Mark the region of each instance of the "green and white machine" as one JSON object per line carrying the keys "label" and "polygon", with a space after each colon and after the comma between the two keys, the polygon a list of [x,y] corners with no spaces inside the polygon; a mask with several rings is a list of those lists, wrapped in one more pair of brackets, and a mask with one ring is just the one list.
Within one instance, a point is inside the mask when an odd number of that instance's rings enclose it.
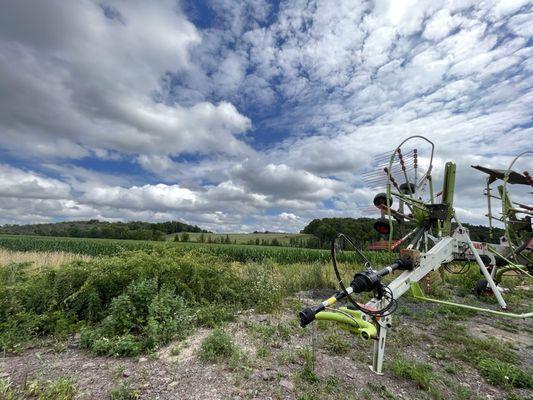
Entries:
{"label": "green and white machine", "polygon": [[[531,218],[528,229],[524,220],[522,225],[511,225],[517,218],[517,203],[513,203],[508,197],[505,185],[515,178],[510,166],[502,177],[504,184],[500,192],[503,199],[503,218],[513,230],[506,231],[507,240],[497,244],[474,242],[470,239],[468,230],[461,223],[455,214],[453,206],[456,166],[451,162],[445,163],[442,190],[435,194],[433,183],[433,166],[434,144],[423,136],[412,136],[401,143],[393,152],[381,157],[382,164],[377,172],[366,175],[365,180],[373,182],[385,178],[385,192],[375,195],[374,204],[382,214],[374,226],[377,231],[389,237],[389,250],[397,250],[403,245],[395,262],[377,270],[347,236],[339,233],[331,242],[331,252],[334,270],[339,283],[339,289],[332,297],[313,307],[306,308],[300,312],[300,323],[303,328],[315,320],[334,321],[341,328],[350,331],[364,339],[374,340],[373,360],[371,369],[378,374],[382,373],[387,334],[392,325],[392,315],[397,307],[397,299],[409,291],[418,299],[516,318],[529,318],[533,313],[521,314],[510,313],[498,284],[499,271],[516,271],[527,274],[531,266],[531,250],[529,246],[531,236],[521,232],[531,232]],[[484,277],[484,285],[494,293],[502,311],[459,304],[427,298],[418,284],[431,272],[449,270],[448,264],[455,261],[471,261],[476,263]],[[364,272],[356,273],[349,284],[344,283],[338,268],[336,256],[339,249],[350,245],[359,255],[366,268]],[[421,142],[430,152],[424,157],[418,149],[405,151],[406,145],[416,141]],[[393,241],[393,226],[398,226],[401,231],[409,226],[409,232],[402,232],[399,240]],[[371,292],[372,298],[362,305],[354,295]],[[348,307],[331,307],[341,299],[348,299]],[[383,278],[392,274],[399,274],[387,284],[383,284]],[[520,202],[520,212],[528,209]],[[514,228],[521,228],[519,237]],[[393,209],[393,203],[398,203],[398,209]],[[520,240],[527,240],[525,246]],[[522,175],[528,180],[530,175]],[[503,263],[504,267],[496,267]],[[452,229],[453,222],[456,228]]]}

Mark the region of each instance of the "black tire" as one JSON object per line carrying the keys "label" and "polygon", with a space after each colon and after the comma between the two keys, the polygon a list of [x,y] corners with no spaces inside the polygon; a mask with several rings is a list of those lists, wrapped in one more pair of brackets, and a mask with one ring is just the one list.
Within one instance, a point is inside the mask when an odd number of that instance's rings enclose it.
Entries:
{"label": "black tire", "polygon": [[390,231],[390,227],[389,222],[386,218],[380,218],[375,221],[375,222],[373,226],[375,230],[379,233],[383,235],[389,235]]}
{"label": "black tire", "polygon": [[[414,183],[402,183],[399,187],[401,193],[406,194],[414,194],[416,189],[416,187]],[[410,188],[411,190],[408,189]]]}
{"label": "black tire", "polygon": [[483,294],[487,293],[488,289],[488,283],[486,279],[480,279],[482,280],[478,280],[474,289],[474,292],[477,298],[478,298]]}
{"label": "black tire", "polygon": [[[386,193],[378,193],[374,198],[373,203],[376,207],[380,208],[380,206],[387,206],[387,197]],[[393,198],[389,198],[389,206],[392,206],[393,202]]]}

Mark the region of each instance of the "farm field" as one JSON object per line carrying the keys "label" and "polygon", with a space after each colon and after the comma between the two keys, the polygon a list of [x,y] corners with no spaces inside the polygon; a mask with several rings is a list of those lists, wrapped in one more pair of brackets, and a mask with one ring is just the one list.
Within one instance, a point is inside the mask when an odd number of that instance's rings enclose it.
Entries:
{"label": "farm field", "polygon": [[[46,251],[50,252],[59,251],[92,256],[107,256],[120,254],[125,251],[140,250],[151,250],[161,248],[175,249],[179,252],[186,252],[192,249],[236,261],[243,262],[252,261],[256,262],[268,259],[281,263],[308,262],[329,262],[331,253],[327,250],[270,246],[243,245],[189,242],[159,242],[134,240],[75,238],[63,238],[44,236],[6,235],[0,235],[0,248],[18,251]],[[364,252],[371,261],[387,262],[393,259],[389,256],[375,252]],[[353,252],[347,251],[339,254],[339,261],[351,262],[359,259]]]}
{"label": "farm field", "polygon": [[193,242],[215,242],[228,239],[233,244],[253,244],[260,245],[264,243],[270,244],[275,239],[280,245],[285,246],[291,245],[291,242],[298,242],[305,243],[306,241],[316,239],[315,236],[308,234],[274,233],[209,233],[187,232],[182,232],[180,233],[167,235],[167,240],[174,240],[174,236],[178,235],[180,239],[184,234],[188,235],[190,241]]}
{"label": "farm field", "polygon": [[[396,314],[383,376],[377,376],[369,371],[372,343],[357,338],[328,323],[315,324],[305,329],[299,328],[297,314],[304,306],[314,304],[331,294],[336,284],[328,259],[289,262],[286,255],[276,257],[268,251],[295,251],[294,258],[302,249],[245,246],[140,242],[129,242],[112,256],[105,256],[122,241],[103,241],[44,238],[0,237],[0,299],[0,345],[5,354],[1,361],[0,398],[101,399],[203,398],[212,399],[274,398],[279,399],[528,399],[532,394],[532,325],[527,322],[502,319],[453,308],[430,305],[404,297]],[[483,304],[469,292],[479,275],[473,267],[467,276],[451,277],[449,283],[435,282],[431,295],[478,305]],[[531,306],[531,288],[512,281],[515,290],[507,297],[517,313]],[[349,276],[362,267],[353,259],[341,265],[343,273]],[[51,258],[53,246],[64,248],[68,245],[82,254],[62,253],[55,259]],[[384,264],[391,257],[372,252],[376,265]],[[261,257],[246,256],[245,249],[266,253]],[[50,261],[35,268],[40,253]],[[494,307],[494,300],[488,297],[489,306]]]}

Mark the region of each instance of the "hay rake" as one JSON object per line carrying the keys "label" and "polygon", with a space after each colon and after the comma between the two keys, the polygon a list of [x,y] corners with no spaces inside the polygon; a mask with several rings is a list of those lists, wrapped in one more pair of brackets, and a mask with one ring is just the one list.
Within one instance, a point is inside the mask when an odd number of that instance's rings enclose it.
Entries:
{"label": "hay rake", "polygon": [[[434,143],[422,136],[412,136],[405,140],[391,153],[376,157],[377,171],[363,177],[368,186],[385,190],[376,195],[373,202],[381,214],[374,226],[377,231],[389,237],[389,249],[397,249],[402,244],[409,243],[400,250],[398,260],[377,270],[347,236],[339,234],[331,241],[331,253],[333,268],[339,284],[339,289],[333,296],[314,306],[300,311],[300,323],[303,328],[315,320],[334,321],[342,328],[358,335],[362,338],[375,340],[371,369],[378,374],[382,373],[387,334],[392,325],[392,315],[397,307],[397,299],[410,290],[415,298],[438,303],[515,318],[531,317],[533,313],[517,314],[508,312],[506,303],[497,285],[496,268],[497,261],[503,261],[516,270],[527,270],[531,265],[519,265],[525,256],[529,257],[532,249],[516,241],[516,235],[510,231],[507,235],[507,242],[493,245],[471,241],[468,231],[457,218],[453,206],[456,166],[451,161],[445,164],[442,190],[435,195],[433,187],[433,169]],[[452,261],[474,261],[478,266],[488,287],[494,294],[502,311],[449,302],[426,297],[418,284],[431,272],[444,269]],[[356,273],[349,284],[344,283],[338,268],[337,255],[339,249],[350,246],[359,256],[366,269],[362,272]],[[508,222],[506,226],[513,227],[517,212],[517,203],[511,202],[505,187],[512,180],[511,166],[503,176],[504,186],[502,190],[503,213]],[[401,233],[401,240],[392,243],[395,222],[400,227],[410,227],[409,233]],[[353,296],[369,292],[372,298],[364,304]],[[427,155],[421,155],[420,147],[404,148],[415,142],[429,150]],[[341,299],[348,299],[348,306],[336,308],[331,307]],[[383,283],[383,278],[395,273],[399,274],[388,284]],[[520,211],[532,211],[520,204]],[[531,234],[519,237],[531,241]],[[452,230],[452,220],[458,226]],[[398,203],[398,209],[393,209],[394,203]],[[529,218],[529,233],[531,228],[531,222]]]}

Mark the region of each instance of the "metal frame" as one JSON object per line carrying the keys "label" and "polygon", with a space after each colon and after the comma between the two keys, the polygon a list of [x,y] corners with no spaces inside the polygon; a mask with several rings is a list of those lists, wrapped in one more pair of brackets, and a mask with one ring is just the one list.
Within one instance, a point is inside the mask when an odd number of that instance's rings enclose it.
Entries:
{"label": "metal frame", "polygon": [[[431,175],[434,150],[434,144],[423,136],[412,136],[403,141],[394,151],[390,158],[387,176],[386,210],[381,208],[383,217],[385,210],[389,220],[389,250],[392,242],[392,194],[399,198],[401,208],[405,204],[418,210],[428,223],[424,223],[402,239],[401,243],[414,234],[413,238],[407,249],[417,253],[416,265],[411,263],[410,268],[400,268],[401,260],[379,271],[369,270],[369,273],[383,273],[380,277],[399,269],[404,271],[386,286],[392,294],[391,299],[397,299],[409,290],[418,299],[514,318],[529,318],[533,313],[517,314],[510,313],[428,298],[423,293],[418,283],[432,272],[438,270],[444,265],[455,260],[463,260],[475,261],[495,296],[502,310],[507,310],[507,305],[497,285],[497,279],[504,269],[496,273],[496,256],[503,259],[514,254],[512,246],[502,244],[496,245],[471,241],[469,232],[461,223],[455,214],[453,207],[456,165],[448,161],[445,166],[444,180],[441,201],[447,207],[439,209],[433,214],[435,200]],[[382,373],[388,331],[392,326],[392,317],[389,313],[382,316],[368,313],[368,309],[381,310],[391,302],[382,297],[374,297],[357,312],[346,308],[334,309],[330,308],[336,301],[354,293],[354,287],[361,289],[360,281],[347,287],[340,283],[342,290],[313,309],[303,310],[309,312],[316,312],[314,317],[318,320],[326,320],[338,322],[342,328],[357,334],[366,339],[370,338],[374,339],[373,358],[371,370],[378,374]],[[391,186],[391,170],[397,154],[401,156],[400,150],[402,145],[414,138],[423,139],[431,145],[430,163],[427,171],[420,181],[428,181],[430,191],[429,204],[414,197],[410,186],[408,194],[392,193]],[[531,152],[525,152],[516,158],[506,172],[502,195],[502,199],[506,199],[506,185],[512,166],[520,156]],[[487,181],[489,217],[491,217],[490,186]],[[488,257],[489,261],[490,271],[482,260],[481,255]],[[450,227],[453,219],[458,227],[452,232]],[[335,255],[332,246],[332,252],[335,270],[337,274]],[[311,320],[302,321],[302,327]],[[436,229],[436,235],[431,231],[432,227]],[[510,263],[512,269],[517,265]],[[381,278],[376,278],[378,285]],[[406,175],[406,183],[410,185]]]}

